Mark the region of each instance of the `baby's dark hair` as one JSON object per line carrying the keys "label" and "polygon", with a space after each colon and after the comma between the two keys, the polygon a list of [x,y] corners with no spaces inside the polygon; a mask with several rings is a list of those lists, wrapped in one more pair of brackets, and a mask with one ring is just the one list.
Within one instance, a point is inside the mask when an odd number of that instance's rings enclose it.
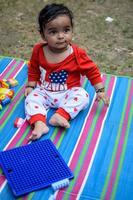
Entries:
{"label": "baby's dark hair", "polygon": [[49,4],[44,7],[40,12],[38,18],[39,27],[39,31],[42,35],[43,31],[43,28],[45,28],[45,25],[49,22],[57,17],[57,16],[62,15],[63,15],[63,14],[68,16],[70,19],[72,27],[73,27],[73,15],[72,11],[67,8],[67,7],[62,4],[58,4],[52,3],[54,4]]}

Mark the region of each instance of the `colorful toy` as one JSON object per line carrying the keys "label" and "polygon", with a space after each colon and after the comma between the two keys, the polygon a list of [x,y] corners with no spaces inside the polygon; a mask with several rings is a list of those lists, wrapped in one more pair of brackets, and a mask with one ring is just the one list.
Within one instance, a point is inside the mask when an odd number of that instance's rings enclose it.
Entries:
{"label": "colorful toy", "polygon": [[0,88],[0,102],[1,106],[3,106],[9,103],[10,103],[11,100],[14,94],[14,91],[10,89],[6,88]]}
{"label": "colorful toy", "polygon": [[0,80],[0,110],[2,110],[2,106],[6,106],[5,105],[10,103],[12,98],[13,98],[14,92],[11,88],[16,86],[17,84],[18,86],[18,82],[17,80],[13,78],[8,78],[10,79],[4,79]]}
{"label": "colorful toy", "polygon": [[12,78],[8,79],[4,79],[0,80],[0,87],[5,88],[11,88],[16,86],[17,84],[18,86],[18,81],[16,79]]}
{"label": "colorful toy", "polygon": [[20,128],[23,124],[24,123],[24,119],[22,118],[16,118],[15,123],[14,121],[14,125],[16,128]]}
{"label": "colorful toy", "polygon": [[50,139],[46,139],[42,141],[37,141],[30,144],[1,152],[0,151],[0,155],[1,167],[13,192],[13,194],[17,197],[36,190],[43,189],[46,187],[51,186],[51,184],[54,190],[60,189],[69,185],[69,180],[67,179],[71,179],[74,177],[73,174],[58,151]]}

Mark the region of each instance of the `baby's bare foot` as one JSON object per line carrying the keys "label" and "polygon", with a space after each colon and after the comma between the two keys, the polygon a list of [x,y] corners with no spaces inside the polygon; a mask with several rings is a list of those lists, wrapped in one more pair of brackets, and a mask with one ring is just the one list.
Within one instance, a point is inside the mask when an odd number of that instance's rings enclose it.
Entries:
{"label": "baby's bare foot", "polygon": [[46,134],[49,130],[49,129],[45,123],[41,121],[37,121],[34,125],[34,130],[33,128],[32,134],[29,138],[29,140],[34,140],[39,139],[42,135]]}
{"label": "baby's bare foot", "polygon": [[71,127],[70,126],[69,122],[62,116],[60,114],[56,113],[51,117],[51,118],[49,122],[52,126],[59,126],[67,128]]}

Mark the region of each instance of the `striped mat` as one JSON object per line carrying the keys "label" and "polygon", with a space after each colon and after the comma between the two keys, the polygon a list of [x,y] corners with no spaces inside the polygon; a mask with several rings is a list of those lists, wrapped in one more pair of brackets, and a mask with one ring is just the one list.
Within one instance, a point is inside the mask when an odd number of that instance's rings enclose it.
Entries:
{"label": "striped mat", "polygon": [[[87,79],[82,80],[84,88],[89,92],[90,98],[90,106],[79,114],[75,119],[71,121],[71,127],[67,130],[59,128],[50,127],[49,133],[41,138],[41,140],[50,138],[55,145],[74,174],[74,179],[70,181],[70,185],[66,188],[54,193],[51,187],[31,193],[17,199],[21,200],[46,200],[50,199],[65,200],[115,200],[133,200],[133,79],[128,77],[120,77],[103,74],[103,79],[106,86],[108,96],[110,96],[111,103],[109,107],[104,106],[102,102],[98,104],[95,100],[95,95],[94,88],[92,87]],[[0,113],[0,150],[5,150],[27,144],[29,135],[31,134],[31,130],[27,122],[25,121],[22,127],[18,129],[14,127],[14,120],[18,117],[25,118],[24,111],[24,89],[27,78],[27,66],[25,61],[23,60],[6,57],[0,57],[0,79],[13,77],[17,79],[19,83],[19,85],[15,87],[15,94],[11,103],[5,107]],[[3,174],[0,168],[0,200],[13,200],[15,199]],[[48,120],[54,111],[50,110],[48,114]]]}

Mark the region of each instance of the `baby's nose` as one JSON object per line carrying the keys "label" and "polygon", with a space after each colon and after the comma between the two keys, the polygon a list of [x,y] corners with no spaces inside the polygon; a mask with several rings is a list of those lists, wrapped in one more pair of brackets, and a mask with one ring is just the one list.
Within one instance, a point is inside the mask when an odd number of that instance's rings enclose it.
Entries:
{"label": "baby's nose", "polygon": [[64,38],[64,33],[63,32],[59,32],[58,34],[58,38]]}

